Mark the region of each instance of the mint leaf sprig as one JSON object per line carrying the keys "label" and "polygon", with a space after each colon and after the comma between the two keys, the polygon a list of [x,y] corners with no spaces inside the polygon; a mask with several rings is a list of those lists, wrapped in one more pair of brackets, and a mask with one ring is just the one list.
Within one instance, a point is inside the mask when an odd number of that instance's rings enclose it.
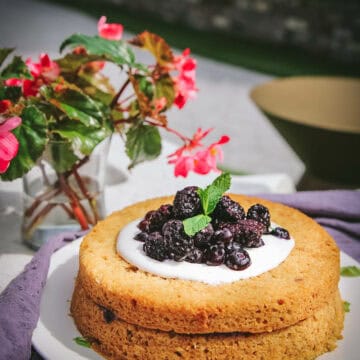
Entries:
{"label": "mint leaf sprig", "polygon": [[203,213],[187,219],[183,220],[184,230],[187,235],[192,236],[203,229],[210,223],[212,219],[209,215],[214,211],[224,192],[225,192],[230,188],[231,182],[231,177],[228,172],[224,172],[219,176],[209,185],[204,189],[199,188],[197,192],[201,202]]}
{"label": "mint leaf sprig", "polygon": [[360,275],[360,268],[356,266],[344,266],[346,267],[341,267],[340,271],[340,275],[344,277],[359,277]]}
{"label": "mint leaf sprig", "polygon": [[87,348],[91,348],[91,343],[83,337],[76,337],[72,340],[76,341],[74,342],[79,345]]}

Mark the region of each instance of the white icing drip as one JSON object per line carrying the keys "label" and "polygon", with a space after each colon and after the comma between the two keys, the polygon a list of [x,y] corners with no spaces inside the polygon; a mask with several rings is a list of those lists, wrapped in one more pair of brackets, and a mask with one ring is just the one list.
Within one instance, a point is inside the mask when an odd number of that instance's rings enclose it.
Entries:
{"label": "white icing drip", "polygon": [[[228,283],[257,276],[274,268],[281,264],[288,256],[295,245],[293,237],[289,240],[281,239],[272,235],[263,235],[262,238],[265,244],[264,246],[257,248],[251,248],[247,249],[251,259],[251,265],[246,269],[241,271],[237,271],[230,269],[225,265],[215,266],[209,266],[205,264],[197,264],[185,262],[176,262],[172,260],[158,261],[147,256],[143,250],[143,242],[135,241],[134,237],[139,231],[137,225],[141,219],[139,219],[130,223],[119,232],[117,243],[117,250],[118,254],[131,264],[140,269],[159,276],[167,278],[176,278],[184,280],[191,280],[203,282],[212,285],[218,285],[224,283]],[[275,223],[271,226],[277,226]]]}

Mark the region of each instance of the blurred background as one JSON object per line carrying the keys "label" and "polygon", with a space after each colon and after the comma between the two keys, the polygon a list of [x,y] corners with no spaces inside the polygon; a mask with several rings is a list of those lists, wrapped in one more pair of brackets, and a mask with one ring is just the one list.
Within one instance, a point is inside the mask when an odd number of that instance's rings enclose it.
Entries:
{"label": "blurred background", "polygon": [[[41,1],[29,0],[0,0],[0,47],[16,47],[17,53],[35,58],[45,50],[56,59],[59,45],[65,37],[75,32],[80,32],[91,35],[96,33],[97,18],[105,14],[110,22],[122,23],[126,31],[125,37],[130,38],[133,34],[147,29],[164,37],[178,52],[189,47],[198,62],[197,81],[200,90],[197,99],[188,103],[183,110],[173,110],[169,116],[171,125],[190,135],[200,126],[204,128],[215,127],[210,140],[214,140],[224,133],[231,135],[231,142],[224,147],[225,157],[224,167],[230,169],[235,173],[257,174],[284,173],[291,177],[295,185],[299,183],[305,172],[304,163],[263,113],[248,96],[254,87],[280,77],[305,75],[318,76],[339,76],[349,78],[360,78],[360,2],[356,0],[339,1],[333,0],[219,0],[56,0]],[[308,188],[327,187],[321,182],[313,182]],[[360,133],[355,122],[351,132]],[[358,178],[350,185],[359,187]],[[176,141],[171,136],[164,134],[169,141]],[[338,181],[335,186],[347,186]],[[360,104],[360,94],[352,94],[358,97]],[[114,82],[118,81],[113,74]]]}

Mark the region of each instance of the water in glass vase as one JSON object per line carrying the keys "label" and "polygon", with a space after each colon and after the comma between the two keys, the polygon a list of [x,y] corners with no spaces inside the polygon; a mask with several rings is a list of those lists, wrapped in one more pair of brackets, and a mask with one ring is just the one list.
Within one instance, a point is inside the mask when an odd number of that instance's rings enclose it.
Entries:
{"label": "water in glass vase", "polygon": [[64,232],[88,229],[105,216],[104,198],[103,194],[104,186],[105,160],[103,152],[107,153],[108,145],[100,144],[107,151],[96,149],[90,157],[85,157],[76,162],[68,169],[62,172],[56,171],[52,162],[45,157],[28,173],[23,177],[24,191],[24,208],[22,232],[24,242],[33,248],[37,249],[53,235]]}

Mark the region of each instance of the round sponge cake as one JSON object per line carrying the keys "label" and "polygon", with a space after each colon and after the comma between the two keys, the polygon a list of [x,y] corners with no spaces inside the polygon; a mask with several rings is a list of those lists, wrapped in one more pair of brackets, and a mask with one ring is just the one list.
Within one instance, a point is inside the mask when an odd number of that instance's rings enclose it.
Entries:
{"label": "round sponge cake", "polygon": [[78,328],[85,337],[93,339],[92,346],[96,351],[109,359],[146,359],[150,360],[167,359],[224,359],[253,360],[257,359],[286,360],[308,360],[335,348],[337,340],[341,335],[344,314],[342,308],[342,302],[337,290],[327,302],[310,317],[292,326],[279,330],[259,334],[241,333],[206,334],[187,335],[150,329],[128,323],[118,318],[106,316],[107,310],[92,301],[87,295],[79,282],[77,282],[72,303],[72,312],[75,316],[75,321]]}
{"label": "round sponge cake", "polygon": [[[288,207],[256,198],[230,194],[230,197],[239,202],[245,209],[256,203],[261,203],[268,207],[273,221],[287,229],[295,240],[295,246],[284,262],[272,270],[252,278],[216,286],[194,281],[164,278],[145,272],[128,263],[116,253],[116,244],[118,235],[122,228],[131,221],[143,217],[147,211],[157,209],[160,205],[172,202],[172,197],[157,198],[135,204],[113,214],[95,226],[81,244],[80,253],[78,281],[89,302],[100,305],[112,311],[117,319],[121,319],[127,326],[134,325],[148,330],[153,329],[180,334],[241,333],[265,333],[283,329],[315,315],[318,311],[322,311],[336,296],[339,277],[339,251],[333,240],[324,229],[311,219],[298,211]],[[79,306],[73,306],[73,316],[79,325]]]}

